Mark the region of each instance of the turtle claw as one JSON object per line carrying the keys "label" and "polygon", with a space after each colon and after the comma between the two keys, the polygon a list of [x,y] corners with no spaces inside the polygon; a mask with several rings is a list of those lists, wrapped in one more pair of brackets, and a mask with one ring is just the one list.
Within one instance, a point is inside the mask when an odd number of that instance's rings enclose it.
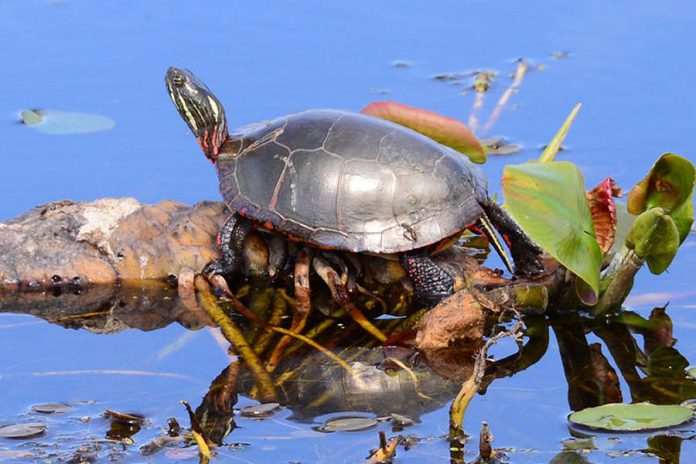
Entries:
{"label": "turtle claw", "polygon": [[535,249],[524,249],[517,257],[516,263],[515,275],[522,277],[533,277],[542,274],[545,269],[539,254],[537,253]]}
{"label": "turtle claw", "polygon": [[219,275],[225,277],[230,274],[226,271],[228,271],[220,260],[214,259],[207,263],[204,267],[201,273],[207,280],[211,280],[214,276]]}

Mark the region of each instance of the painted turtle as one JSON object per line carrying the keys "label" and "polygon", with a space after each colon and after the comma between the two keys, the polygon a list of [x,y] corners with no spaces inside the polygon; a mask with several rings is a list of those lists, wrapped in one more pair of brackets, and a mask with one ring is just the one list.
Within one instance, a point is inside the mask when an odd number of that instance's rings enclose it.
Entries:
{"label": "painted turtle", "polygon": [[223,106],[208,88],[188,70],[170,67],[165,80],[169,94],[178,111],[196,137],[206,156],[215,164],[220,181],[220,190],[226,202],[234,212],[220,231],[221,260],[213,265],[215,272],[228,275],[238,267],[241,246],[248,232],[257,226],[280,232],[290,238],[325,249],[382,254],[398,254],[417,295],[425,300],[436,301],[453,292],[452,278],[427,256],[440,245],[452,243],[466,228],[475,225],[487,235],[498,251],[502,250],[490,225],[491,221],[508,242],[518,273],[533,274],[540,271],[539,248],[531,242],[505,212],[488,197],[485,180],[479,170],[461,154],[403,126],[361,114],[332,110],[311,110],[285,116],[238,133],[229,133]]}

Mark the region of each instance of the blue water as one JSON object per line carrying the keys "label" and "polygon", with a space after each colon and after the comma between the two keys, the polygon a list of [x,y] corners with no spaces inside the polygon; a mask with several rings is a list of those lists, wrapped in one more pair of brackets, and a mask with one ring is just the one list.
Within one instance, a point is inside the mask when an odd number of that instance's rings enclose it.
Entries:
{"label": "blue water", "polygon": [[[231,125],[243,125],[301,109],[322,107],[358,110],[371,101],[389,98],[467,121],[474,96],[461,88],[431,79],[435,74],[489,68],[503,73],[486,99],[485,116],[509,82],[518,57],[544,69],[530,71],[491,132],[523,144],[527,150],[515,156],[491,159],[485,168],[495,193],[503,164],[530,160],[553,134],[576,102],[584,102],[561,157],[580,164],[590,185],[610,175],[626,189],[642,177],[657,156],[669,150],[696,160],[696,93],[693,86],[696,64],[691,56],[696,37],[696,11],[690,2],[538,2],[466,1],[237,2],[24,0],[0,2],[0,141],[0,220],[11,218],[36,205],[60,199],[87,200],[111,196],[131,196],[148,203],[171,198],[187,203],[219,198],[214,172],[172,105],[164,89],[163,74],[169,65],[189,68],[205,81],[224,103]],[[178,326],[147,333],[132,330],[113,336],[99,336],[43,324],[3,328],[35,319],[0,314],[0,421],[13,417],[35,402],[92,399],[105,407],[146,410],[161,421],[171,414],[185,421],[178,399],[196,400],[226,363],[226,356],[206,332],[197,333],[184,348],[160,359],[156,353],[188,332]],[[548,462],[560,449],[560,440],[568,437],[565,381],[553,340],[544,360],[514,378],[497,381],[485,396],[474,399],[464,426],[474,432],[483,419],[491,422],[498,446],[537,449],[541,454],[515,453],[511,462]],[[234,455],[247,462],[357,462],[376,444],[376,432],[320,435],[283,419],[260,426],[248,420],[232,439],[257,442]],[[668,300],[681,353],[696,360],[696,291],[691,283],[696,266],[695,240],[690,237],[667,274],[657,277],[641,272],[632,296],[644,296],[632,306],[643,313]],[[116,120],[114,130],[83,135],[45,135],[17,123],[21,109],[42,108],[100,114]],[[28,373],[82,369],[128,369],[177,373],[191,379],[93,376],[31,377]],[[448,455],[445,443],[427,442],[400,456],[399,462],[442,462]],[[447,407],[426,415],[410,433],[436,437],[447,431]],[[693,441],[682,445],[682,463],[696,452]],[[625,462],[656,462],[653,458],[633,456]],[[552,59],[556,51],[570,51],[568,59]],[[412,63],[404,69],[391,66],[396,59]],[[656,292],[669,294],[646,302],[645,295]],[[610,458],[598,453],[595,462]]]}

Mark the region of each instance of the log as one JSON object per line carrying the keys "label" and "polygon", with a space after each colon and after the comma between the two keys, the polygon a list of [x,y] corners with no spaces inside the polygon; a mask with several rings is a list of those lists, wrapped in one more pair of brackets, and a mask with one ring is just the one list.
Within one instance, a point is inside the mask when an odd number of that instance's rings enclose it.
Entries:
{"label": "log", "polygon": [[132,198],[108,198],[90,202],[80,203],[61,201],[39,206],[16,218],[0,224],[0,292],[42,291],[59,288],[71,289],[93,285],[108,285],[146,280],[165,280],[169,275],[177,276],[184,267],[199,270],[211,259],[217,256],[216,235],[225,214],[225,205],[218,202],[202,202],[191,207],[172,201],[164,201],[155,205],[145,205]]}

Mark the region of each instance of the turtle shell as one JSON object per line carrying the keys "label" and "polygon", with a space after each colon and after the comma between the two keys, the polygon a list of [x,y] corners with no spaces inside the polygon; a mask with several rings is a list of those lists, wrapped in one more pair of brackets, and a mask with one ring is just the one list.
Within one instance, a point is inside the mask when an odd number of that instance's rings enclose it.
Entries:
{"label": "turtle shell", "polygon": [[479,170],[464,156],[410,129],[382,120],[359,114],[330,110],[312,110],[286,116],[254,127],[241,134],[230,136],[216,162],[222,196],[231,208],[269,228],[321,247],[355,252],[394,253],[422,248],[459,233],[483,214],[478,201],[486,196],[486,184]]}

